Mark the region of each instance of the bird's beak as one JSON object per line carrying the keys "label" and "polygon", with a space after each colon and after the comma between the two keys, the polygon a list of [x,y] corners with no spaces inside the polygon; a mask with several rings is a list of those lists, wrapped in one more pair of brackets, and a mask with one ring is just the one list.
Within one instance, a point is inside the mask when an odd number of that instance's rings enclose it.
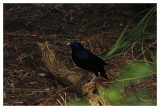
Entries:
{"label": "bird's beak", "polygon": [[66,43],[66,45],[70,45],[70,43]]}

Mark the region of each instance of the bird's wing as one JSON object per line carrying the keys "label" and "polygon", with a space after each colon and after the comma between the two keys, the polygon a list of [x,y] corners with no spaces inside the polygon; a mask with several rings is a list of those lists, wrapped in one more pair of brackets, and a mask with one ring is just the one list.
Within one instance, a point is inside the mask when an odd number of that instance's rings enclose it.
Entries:
{"label": "bird's wing", "polygon": [[103,60],[98,57],[91,52],[85,49],[81,51],[82,52],[77,53],[77,57],[79,58],[79,63],[81,64],[85,64],[89,67],[93,67],[96,66],[94,67],[101,66],[102,66],[106,64]]}

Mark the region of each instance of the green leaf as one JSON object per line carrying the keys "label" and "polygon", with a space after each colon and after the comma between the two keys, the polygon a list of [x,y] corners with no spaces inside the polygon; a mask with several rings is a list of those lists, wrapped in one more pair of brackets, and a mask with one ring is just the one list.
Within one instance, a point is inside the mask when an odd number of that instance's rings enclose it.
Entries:
{"label": "green leaf", "polygon": [[[130,34],[126,35],[125,34],[127,30],[131,23],[131,21],[128,23],[124,29],[116,42],[113,47],[104,58],[104,59],[108,59],[108,58],[113,56],[114,54],[116,57],[116,54],[124,53],[134,42],[144,37],[148,37],[150,35],[154,33],[149,33],[145,31],[149,28],[153,28],[153,26],[156,30],[156,14],[157,6],[155,6],[149,10],[147,14],[143,17],[137,25],[132,31]],[[117,56],[119,56],[118,54]]]}
{"label": "green leaf", "polygon": [[139,81],[147,77],[148,77],[152,76],[156,74],[156,66],[155,64],[144,61],[131,61],[126,67],[126,69],[122,72],[120,73],[116,79],[116,82],[124,82],[122,83],[126,82],[125,83],[127,82],[128,84],[131,83],[136,82],[136,80],[140,80]]}

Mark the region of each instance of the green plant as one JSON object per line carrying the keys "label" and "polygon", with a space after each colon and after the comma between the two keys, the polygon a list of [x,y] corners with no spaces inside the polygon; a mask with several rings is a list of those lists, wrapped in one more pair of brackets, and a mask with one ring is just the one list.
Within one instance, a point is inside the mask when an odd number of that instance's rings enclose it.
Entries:
{"label": "green plant", "polygon": [[[119,38],[116,42],[113,47],[108,53],[105,57],[100,57],[105,60],[109,58],[115,57],[124,54],[134,43],[139,41],[141,44],[135,47],[133,50],[137,51],[141,51],[141,53],[138,57],[141,55],[143,56],[143,60],[137,60],[137,58],[134,60],[127,61],[127,63],[125,69],[117,76],[113,82],[114,84],[115,85],[110,88],[106,89],[103,91],[104,98],[106,98],[113,105],[156,105],[156,101],[151,100],[151,94],[150,94],[148,89],[143,89],[140,88],[135,91],[131,93],[126,94],[125,89],[133,84],[136,84],[141,83],[146,79],[154,76],[157,74],[156,55],[157,52],[154,50],[147,52],[147,51],[149,47],[147,49],[146,45],[149,45],[149,43],[144,43],[144,39],[151,35],[155,37],[157,36],[152,32],[149,31],[156,31],[156,12],[157,8],[155,5],[154,7],[150,9],[147,13],[137,25],[130,34],[126,35],[125,34],[127,30],[131,23],[130,21],[124,29]],[[147,56],[151,56],[150,57],[152,60],[147,59]],[[151,45],[155,44],[156,40],[153,44],[150,44]],[[140,41],[138,40],[143,39]]]}
{"label": "green plant", "polygon": [[[130,85],[139,83],[141,82],[145,79],[154,75],[156,75],[156,65],[157,64],[148,62],[141,60],[143,61],[129,61],[129,64],[127,64],[126,69],[120,73],[117,77],[114,82],[114,86],[113,86],[110,88],[104,90],[103,92],[104,98],[105,98],[113,105],[156,105],[156,101],[151,100],[151,94],[150,94],[148,89],[141,88],[137,88],[137,91],[135,91],[132,93],[125,92],[125,89],[130,86]],[[126,94],[127,93],[129,94]]]}
{"label": "green plant", "polygon": [[125,52],[133,43],[142,38],[147,37],[151,35],[153,35],[153,33],[147,31],[150,27],[150,29],[154,27],[155,30],[156,26],[156,14],[157,6],[154,6],[154,7],[150,9],[147,13],[141,20],[133,30],[130,34],[126,35],[125,34],[127,30],[131,23],[130,21],[124,29],[120,36],[116,42],[113,47],[103,59],[105,60],[109,58],[118,56],[124,54]]}

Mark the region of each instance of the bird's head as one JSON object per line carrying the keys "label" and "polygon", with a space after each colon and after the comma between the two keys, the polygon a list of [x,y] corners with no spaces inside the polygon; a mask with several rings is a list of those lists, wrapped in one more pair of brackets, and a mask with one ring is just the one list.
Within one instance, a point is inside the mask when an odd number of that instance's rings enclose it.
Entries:
{"label": "bird's head", "polygon": [[74,50],[79,50],[83,49],[83,47],[80,43],[76,42],[70,42],[72,43],[67,43],[67,45],[70,45],[73,51]]}

